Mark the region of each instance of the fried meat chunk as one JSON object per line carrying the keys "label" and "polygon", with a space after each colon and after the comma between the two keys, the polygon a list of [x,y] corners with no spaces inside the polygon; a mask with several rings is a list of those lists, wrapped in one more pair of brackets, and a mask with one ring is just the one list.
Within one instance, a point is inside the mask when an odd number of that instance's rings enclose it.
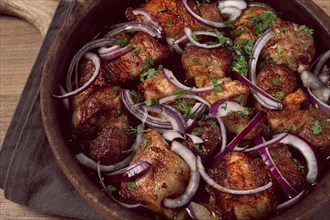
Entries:
{"label": "fried meat chunk", "polygon": [[150,100],[165,97],[171,95],[175,90],[176,89],[174,85],[167,80],[164,74],[161,70],[156,70],[155,74],[151,76],[149,76],[139,85],[139,89],[144,93],[144,97],[146,100]]}
{"label": "fried meat chunk", "polygon": [[277,94],[281,93],[283,94],[283,98],[288,95],[294,92],[296,87],[297,87],[297,82],[295,74],[288,68],[284,66],[280,65],[272,64],[268,64],[258,73],[257,78],[257,85],[262,89],[269,94]]}
{"label": "fried meat chunk", "polygon": [[196,128],[192,129],[190,133],[199,137],[203,139],[204,143],[195,145],[188,136],[186,139],[182,142],[182,143],[197,155],[201,157],[202,161],[206,161],[212,158],[219,152],[219,150],[221,143],[221,131],[215,119],[199,119],[201,120],[197,122]]}
{"label": "fried meat chunk", "polygon": [[269,148],[269,151],[273,161],[280,172],[290,184],[291,186],[299,192],[304,189],[305,189],[307,185],[306,178],[303,172],[299,166],[303,166],[300,164],[298,164],[297,159],[293,157],[293,156],[289,149],[286,145],[278,143]]}
{"label": "fried meat chunk", "polygon": [[300,73],[308,68],[315,55],[315,47],[314,40],[312,34],[305,30],[311,30],[306,27],[302,28],[303,26],[290,22],[282,22],[279,26],[275,28],[275,36],[268,41],[266,45],[263,49],[261,53],[261,58],[271,59],[273,63],[285,65],[293,71]]}
{"label": "fried meat chunk", "polygon": [[137,79],[142,72],[147,70],[161,61],[167,58],[171,54],[171,49],[166,45],[161,44],[159,41],[153,38],[148,34],[143,32],[139,32],[130,39],[128,44],[135,49],[121,56],[117,59],[111,62],[107,62],[104,68],[107,72],[113,82],[122,83],[127,83],[127,81]]}
{"label": "fried meat chunk", "polygon": [[[205,27],[189,14],[181,0],[151,0],[146,3],[143,8],[151,13],[159,22],[165,31],[167,37],[170,37],[176,39],[180,37],[184,34],[184,27],[188,27],[192,29],[192,30],[205,29]],[[189,0],[188,3],[191,9],[196,13],[207,19],[215,21],[220,21],[221,19],[220,12],[215,3],[202,3],[197,5],[195,1]],[[139,20],[143,20],[143,17],[138,16],[134,19]]]}
{"label": "fried meat chunk", "polygon": [[151,164],[151,168],[142,176],[137,178],[135,182],[136,187],[130,189],[128,182],[122,181],[120,193],[124,200],[128,202],[139,203],[146,205],[151,210],[155,212],[164,214],[168,218],[172,220],[175,214],[175,210],[167,208],[163,205],[163,201],[166,197],[177,196],[184,192],[189,180],[190,171],[188,166],[183,159],[170,149],[167,143],[159,132],[152,130],[144,135],[144,138],[131,164],[133,164],[141,160],[147,161]]}
{"label": "fried meat chunk", "polygon": [[[210,177],[219,184],[231,189],[243,190],[252,189],[265,185],[271,181],[271,177],[265,164],[261,159],[250,159],[248,156],[241,152],[232,152],[227,154],[220,160],[216,166],[209,170]],[[259,219],[264,218],[273,213],[278,203],[272,187],[261,192],[247,195],[235,195],[222,192],[207,186],[207,189],[210,194],[210,198],[209,200],[210,204],[220,210],[224,219]]]}

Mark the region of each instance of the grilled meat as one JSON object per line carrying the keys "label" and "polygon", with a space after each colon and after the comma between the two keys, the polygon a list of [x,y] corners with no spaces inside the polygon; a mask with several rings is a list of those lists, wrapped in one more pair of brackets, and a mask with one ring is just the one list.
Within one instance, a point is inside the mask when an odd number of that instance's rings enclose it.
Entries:
{"label": "grilled meat", "polygon": [[194,145],[190,138],[187,137],[182,143],[186,146],[197,155],[201,157],[202,161],[206,161],[216,155],[219,151],[219,150],[221,143],[221,132],[216,120],[214,119],[200,119],[202,120],[198,121],[196,126],[190,133],[199,137],[203,139],[204,143],[202,144]]}
{"label": "grilled meat", "polygon": [[158,70],[157,70],[154,75],[150,76],[149,76],[139,85],[139,89],[144,93],[144,97],[146,100],[150,100],[158,98],[161,98],[166,96],[171,95],[176,88],[168,81],[162,71]]}
{"label": "grilled meat", "polygon": [[307,31],[312,29],[309,29],[305,26],[301,26],[297,24],[290,22],[282,22],[279,26],[275,28],[276,35],[272,38],[271,38],[262,51],[261,58],[270,58],[274,63],[288,66],[292,71],[296,71],[301,72],[308,68],[315,54],[315,47],[314,40],[312,34]]}
{"label": "grilled meat", "polygon": [[[227,116],[222,118],[222,119],[227,131],[232,133],[236,135],[242,131],[247,125],[255,115],[257,113],[255,109],[251,108],[247,108],[246,111],[234,112],[231,113]],[[265,132],[266,124],[266,120],[262,120],[255,126],[253,128],[243,139],[246,140],[252,140],[254,139]]]}
{"label": "grilled meat", "polygon": [[190,171],[188,165],[175,152],[171,151],[167,143],[163,138],[160,133],[154,130],[145,134],[142,142],[134,158],[131,163],[132,164],[140,160],[148,161],[151,165],[151,168],[143,176],[136,178],[135,183],[136,187],[132,188],[129,187],[128,182],[122,182],[120,194],[126,201],[135,203],[137,202],[145,205],[152,211],[163,214],[170,219],[173,219],[175,214],[175,210],[164,207],[163,202],[164,198],[179,195],[184,192],[186,185],[188,184]]}
{"label": "grilled meat", "polygon": [[299,192],[304,189],[305,189],[307,185],[306,180],[305,174],[304,174],[300,164],[296,164],[298,163],[296,159],[294,158],[289,149],[288,146],[279,143],[269,148],[269,151],[273,161],[281,173],[294,189],[296,189],[298,193]]}
{"label": "grilled meat", "polygon": [[[176,39],[180,37],[184,34],[183,28],[188,27],[192,29],[192,30],[205,29],[205,26],[200,23],[188,13],[183,4],[181,0],[151,0],[146,3],[143,8],[151,13],[158,20],[165,31],[167,37],[175,38]],[[221,21],[220,13],[215,3],[201,3],[198,7],[195,1],[189,0],[188,3],[191,9],[196,13],[200,15],[205,18],[208,18],[215,21]],[[136,20],[143,20],[143,17],[137,15]]]}
{"label": "grilled meat", "polygon": [[282,96],[283,98],[289,94],[294,92],[294,91],[297,86],[296,77],[294,73],[291,70],[284,66],[280,65],[272,64],[268,64],[258,73],[257,78],[257,85],[262,89],[269,94],[273,95],[276,94],[281,94],[281,95],[280,99]]}
{"label": "grilled meat", "polygon": [[137,79],[142,72],[146,71],[150,68],[157,64],[161,61],[165,59],[170,55],[171,51],[169,47],[162,44],[158,41],[146,33],[142,32],[139,32],[130,39],[128,44],[134,48],[133,50],[121,56],[117,59],[111,62],[107,62],[104,68],[107,73],[113,82],[122,83],[127,83],[127,81]]}
{"label": "grilled meat", "polygon": [[[227,154],[220,160],[216,166],[209,170],[210,177],[219,184],[228,188],[241,190],[252,189],[265,185],[271,181],[271,177],[269,172],[263,161],[260,159],[251,159],[243,153],[239,152],[232,152]],[[246,195],[236,195],[224,193],[207,186],[207,189],[210,194],[210,204],[220,210],[224,219],[259,219],[264,218],[274,211],[278,203],[273,188],[268,189],[258,193]]]}
{"label": "grilled meat", "polygon": [[206,78],[209,80],[217,77],[222,78],[226,77],[226,73],[231,65],[232,61],[233,54],[231,50],[227,48],[206,49],[193,46],[191,46],[186,48],[183,54],[181,59],[183,67],[186,72],[186,79],[196,83],[197,87],[202,87]]}

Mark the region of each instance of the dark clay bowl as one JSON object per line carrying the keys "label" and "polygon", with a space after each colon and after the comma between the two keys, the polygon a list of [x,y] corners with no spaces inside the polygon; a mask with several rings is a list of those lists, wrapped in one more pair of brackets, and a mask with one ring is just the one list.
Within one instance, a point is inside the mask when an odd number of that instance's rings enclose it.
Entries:
{"label": "dark clay bowl", "polygon": [[[41,105],[42,117],[46,133],[53,152],[60,166],[67,177],[80,194],[97,210],[108,219],[143,219],[142,216],[115,203],[106,195],[90,180],[77,163],[74,158],[69,146],[68,128],[70,119],[64,112],[61,101],[57,99],[52,98],[52,94],[59,94],[59,90],[58,86],[64,79],[71,59],[77,50],[85,43],[90,40],[103,30],[105,25],[113,24],[121,20],[129,1],[123,0],[86,0],[76,8],[60,30],[49,51],[42,76],[41,89]],[[329,49],[330,49],[330,18],[310,0],[268,0],[267,3],[277,11],[281,12],[280,15],[283,19],[293,21],[301,24],[305,24],[314,29],[314,34],[316,45],[317,55]],[[303,201],[279,216],[274,217],[274,219],[309,219],[316,214],[322,209],[325,214],[326,205],[330,203],[330,172],[327,166],[321,179]]]}

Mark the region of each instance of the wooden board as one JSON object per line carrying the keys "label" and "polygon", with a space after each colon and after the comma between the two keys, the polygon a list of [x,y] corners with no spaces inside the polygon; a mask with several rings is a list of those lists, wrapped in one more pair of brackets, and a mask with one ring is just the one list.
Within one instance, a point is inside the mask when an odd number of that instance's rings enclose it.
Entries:
{"label": "wooden board", "polygon": [[[11,119],[27,77],[31,69],[40,47],[43,38],[40,32],[45,33],[42,28],[35,28],[29,23],[38,24],[33,20],[33,16],[30,20],[25,17],[30,23],[14,17],[5,16],[1,13],[0,20],[0,142],[2,147],[3,139]],[[5,199],[3,194],[3,190],[0,190],[0,220],[11,220],[22,219],[26,220],[31,219],[59,220],[68,219],[59,217],[41,214],[19,205]],[[26,5],[26,2],[50,5],[54,9],[57,2],[56,0],[0,0],[0,6],[4,1],[15,2],[19,2],[19,5]],[[330,15],[330,0],[313,0],[329,15]],[[45,20],[45,23],[49,24],[50,20]],[[35,10],[34,5],[31,9]],[[48,13],[52,13],[51,9]],[[14,12],[10,12],[11,14],[15,14]]]}

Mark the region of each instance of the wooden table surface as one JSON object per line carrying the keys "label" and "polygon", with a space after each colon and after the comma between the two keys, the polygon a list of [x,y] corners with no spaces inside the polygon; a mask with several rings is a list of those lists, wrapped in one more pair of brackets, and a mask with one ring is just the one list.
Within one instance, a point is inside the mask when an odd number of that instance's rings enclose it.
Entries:
{"label": "wooden table surface", "polygon": [[[39,30],[30,24],[18,18],[0,14],[0,139],[1,147],[5,135],[24,85],[40,48],[43,38]],[[25,207],[14,203],[4,198],[3,191],[1,188],[0,193],[0,219],[54,219],[66,219],[59,217],[41,214]],[[313,0],[329,15],[330,15],[330,0]],[[46,1],[57,1],[55,0],[43,0]]]}

